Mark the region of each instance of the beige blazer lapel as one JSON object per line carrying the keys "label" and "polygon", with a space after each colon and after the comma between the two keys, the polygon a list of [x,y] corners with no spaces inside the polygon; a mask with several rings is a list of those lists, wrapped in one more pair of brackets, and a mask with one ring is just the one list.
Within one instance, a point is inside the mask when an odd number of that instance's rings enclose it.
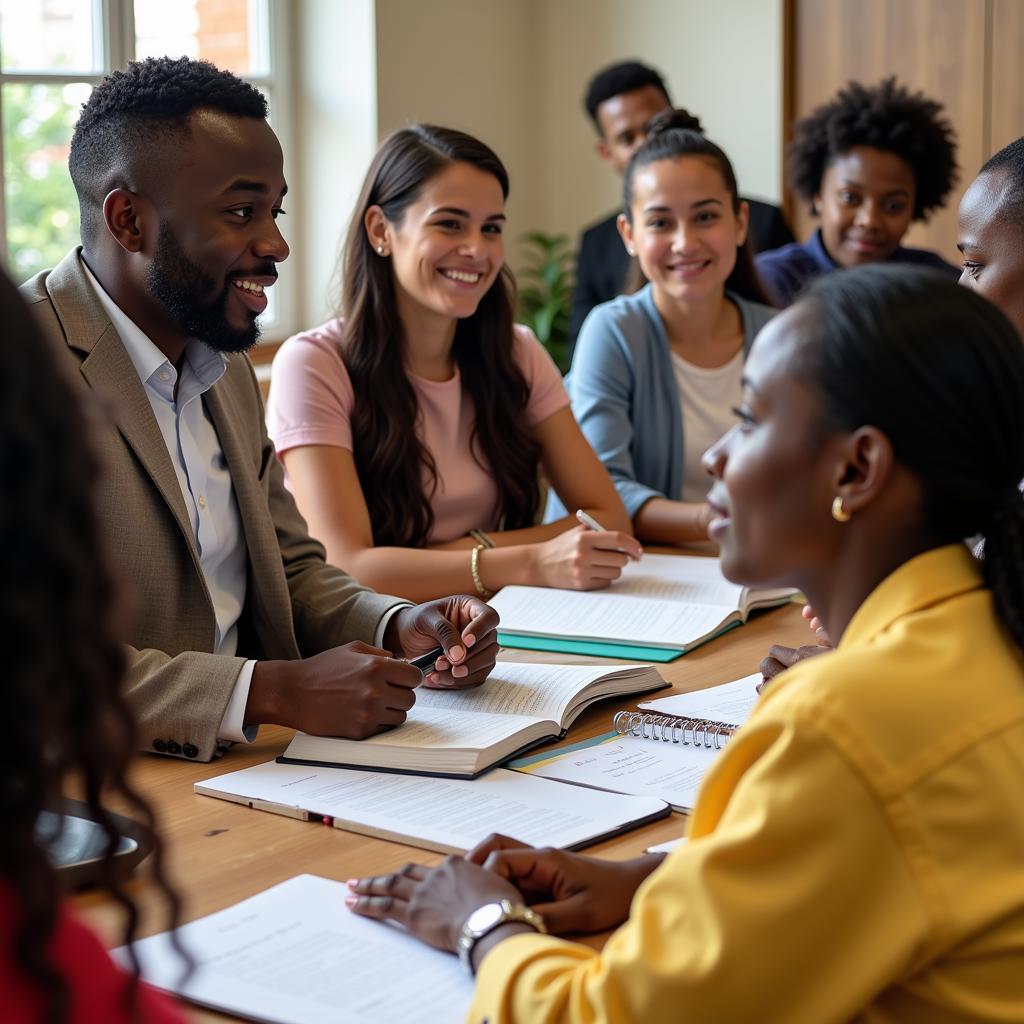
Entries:
{"label": "beige blazer lapel", "polygon": [[135,367],[81,267],[79,251],[75,250],[63,259],[47,278],[46,287],[70,348],[82,353],[81,372],[94,391],[108,400],[114,409],[118,428],[172,512],[187,543],[200,578],[205,580],[192,527],[170,455]]}

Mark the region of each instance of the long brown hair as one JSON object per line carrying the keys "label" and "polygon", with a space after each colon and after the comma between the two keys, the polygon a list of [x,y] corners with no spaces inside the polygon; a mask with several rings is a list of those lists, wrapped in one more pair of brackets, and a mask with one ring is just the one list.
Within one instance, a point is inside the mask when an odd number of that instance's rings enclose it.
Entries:
{"label": "long brown hair", "polygon": [[0,687],[10,727],[0,745],[0,815],[4,824],[0,852],[0,880],[14,892],[19,924],[12,943],[15,966],[45,994],[45,1020],[56,1023],[67,1018],[72,1004],[67,982],[49,957],[48,946],[56,925],[60,898],[58,878],[34,832],[41,812],[60,792],[62,780],[72,773],[81,785],[86,805],[107,836],[101,879],[126,913],[125,941],[130,944],[139,918],[134,901],[118,882],[112,859],[120,836],[100,797],[109,792],[128,805],[139,819],[143,840],[154,847],[152,866],[156,883],[168,903],[172,926],[178,918],[179,902],[165,880],[161,849],[150,808],[127,781],[126,772],[136,747],[134,723],[120,690],[126,660],[117,625],[118,588],[108,566],[101,529],[91,498],[100,467],[88,443],[88,424],[81,405],[11,282],[0,272],[0,312],[5,329],[0,350],[0,474],[6,493],[0,505],[0,546],[7,566],[0,582],[0,646],[6,658]]}
{"label": "long brown hair", "polygon": [[[403,371],[403,337],[390,262],[375,254],[363,225],[368,208],[377,204],[389,222],[398,225],[427,182],[446,167],[462,161],[496,177],[506,199],[509,189],[507,172],[494,152],[475,138],[451,129],[417,123],[386,138],[369,168],[349,226],[343,254],[342,312],[344,316],[342,354],[355,394],[352,425],[354,457],[377,545],[419,546],[425,542],[435,522],[430,502],[437,485],[437,468],[417,434],[418,403],[411,382]],[[475,405],[475,424],[470,447],[479,464],[489,467],[498,490],[498,513],[506,530],[532,524],[539,501],[537,470],[540,448],[525,422],[529,385],[514,358],[513,318],[515,287],[510,271],[504,266],[472,316],[457,321],[453,349],[462,384]],[[434,484],[423,488],[423,466]]]}
{"label": "long brown hair", "polygon": [[[632,225],[633,180],[637,169],[657,161],[692,156],[709,158],[716,163],[729,193],[734,214],[739,214],[741,201],[734,170],[728,157],[722,149],[704,136],[699,120],[683,108],[658,112],[647,122],[645,142],[634,153],[626,169],[623,186],[623,213]],[[736,263],[725,284],[725,288],[745,299],[767,305],[772,305],[755,268],[749,228],[744,243],[737,247]],[[646,282],[635,258],[628,279],[627,291],[637,291]]]}

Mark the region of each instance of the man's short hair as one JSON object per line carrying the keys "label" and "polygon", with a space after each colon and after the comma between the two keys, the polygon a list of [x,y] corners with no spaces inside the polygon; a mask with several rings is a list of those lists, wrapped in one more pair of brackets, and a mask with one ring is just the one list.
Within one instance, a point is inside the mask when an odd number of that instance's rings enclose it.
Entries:
{"label": "man's short hair", "polygon": [[116,187],[137,187],[135,179],[143,166],[157,164],[163,141],[188,134],[188,117],[201,108],[239,116],[266,119],[268,111],[266,100],[255,87],[205,61],[162,57],[133,62],[106,77],[93,91],[83,107],[71,141],[69,169],[79,199],[82,240],[88,245],[102,228],[102,206],[105,196]]}
{"label": "man's short hair", "polygon": [[603,133],[597,115],[598,106],[616,96],[651,86],[656,88],[665,96],[667,104],[671,104],[668,91],[661,74],[653,68],[636,61],[628,61],[614,64],[599,71],[590,81],[584,100],[584,106],[599,135]]}
{"label": "man's short hair", "polygon": [[1005,175],[1009,186],[1002,197],[1002,205],[999,212],[1011,219],[1017,225],[1024,225],[1024,136],[1009,144],[986,161],[979,173],[1000,172]]}

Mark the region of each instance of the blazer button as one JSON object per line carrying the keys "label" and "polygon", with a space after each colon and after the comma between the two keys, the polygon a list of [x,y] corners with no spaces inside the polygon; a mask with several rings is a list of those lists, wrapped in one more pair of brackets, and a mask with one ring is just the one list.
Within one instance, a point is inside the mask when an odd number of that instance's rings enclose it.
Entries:
{"label": "blazer button", "polygon": [[166,745],[168,754],[178,755],[182,752],[180,744],[173,740],[169,740]]}
{"label": "blazer button", "polygon": [[183,746],[182,751],[186,757],[191,758],[197,757],[199,750],[193,743],[185,743]]}
{"label": "blazer button", "polygon": [[157,752],[161,753],[165,753],[167,750],[167,744],[163,740],[159,739],[155,739],[153,742],[153,747]]}

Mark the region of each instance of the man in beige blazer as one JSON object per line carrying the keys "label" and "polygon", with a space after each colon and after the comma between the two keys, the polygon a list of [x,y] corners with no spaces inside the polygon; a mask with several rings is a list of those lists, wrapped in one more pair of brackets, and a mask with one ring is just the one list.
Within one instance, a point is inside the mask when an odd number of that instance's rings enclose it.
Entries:
{"label": "man in beige blazer", "polygon": [[132,587],[128,690],[140,727],[142,748],[172,755],[207,760],[232,741],[251,739],[258,724],[274,722],[317,733],[362,738],[403,721],[423,674],[404,660],[441,646],[445,653],[428,667],[428,683],[441,686],[476,685],[492,670],[497,650],[495,613],[476,597],[461,596],[417,606],[372,592],[326,562],[323,547],[306,533],[265,430],[258,383],[244,352],[257,338],[256,318],[288,248],[276,225],[285,191],[282,156],[259,93],[233,76],[192,60],[144,61],[105,79],[85,106],[73,140],[70,164],[82,211],[82,245],[21,289],[51,339],[65,353],[75,380],[103,399],[114,420],[95,431],[106,472],[96,501],[109,531],[111,554]]}

